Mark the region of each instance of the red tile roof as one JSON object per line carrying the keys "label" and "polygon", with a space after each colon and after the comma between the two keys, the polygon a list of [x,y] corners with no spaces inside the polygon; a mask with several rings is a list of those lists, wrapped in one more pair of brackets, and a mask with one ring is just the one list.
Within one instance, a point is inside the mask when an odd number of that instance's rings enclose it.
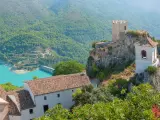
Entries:
{"label": "red tile roof", "polygon": [[147,39],[149,43],[152,47],[156,47],[158,44],[158,43],[153,41],[150,37],[147,37]]}
{"label": "red tile roof", "polygon": [[[34,104],[31,97],[29,92],[25,90],[21,89],[22,90],[12,91],[8,92],[7,94],[7,98],[10,98],[12,101],[18,103],[16,104],[18,108],[20,111],[23,110],[31,108],[35,107],[34,106]],[[12,98],[14,99],[14,97],[16,101],[13,101]]]}
{"label": "red tile roof", "polygon": [[135,44],[138,44],[142,46],[150,47],[154,47],[152,48],[156,47],[158,44],[158,42],[153,41],[152,38],[151,38],[147,36],[145,36],[144,41],[140,41]]}
{"label": "red tile roof", "polygon": [[69,89],[77,88],[87,85],[91,84],[89,79],[87,75],[83,74],[79,74],[81,73],[78,74],[64,75],[49,77],[51,78],[46,78],[42,79],[34,80],[26,82],[24,83],[27,83],[34,95],[36,96],[40,95],[45,94],[56,92]]}
{"label": "red tile roof", "polygon": [[5,101],[6,99],[6,92],[0,85],[0,98],[4,99]]}
{"label": "red tile roof", "polygon": [[8,114],[5,119],[6,120],[8,120],[8,115],[13,115],[20,116],[21,113],[20,112],[21,110],[30,109],[28,108],[33,108],[35,106],[28,91],[21,89],[15,91],[11,91],[7,92],[0,86],[0,98],[1,98],[5,100],[9,103],[9,110]]}

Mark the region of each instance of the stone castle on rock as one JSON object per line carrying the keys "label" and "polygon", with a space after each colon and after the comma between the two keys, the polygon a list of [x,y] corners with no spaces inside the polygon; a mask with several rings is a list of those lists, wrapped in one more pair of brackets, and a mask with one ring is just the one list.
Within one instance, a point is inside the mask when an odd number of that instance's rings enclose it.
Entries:
{"label": "stone castle on rock", "polygon": [[149,34],[148,32],[141,30],[143,31],[128,31],[128,22],[123,20],[114,20],[112,23],[112,41],[108,42],[98,42],[95,44],[95,48],[90,52],[90,57],[92,57],[92,63],[88,64],[88,65],[88,70],[92,69],[90,65],[94,62],[97,66],[101,67],[106,68],[113,65],[121,65],[129,61],[134,61],[135,59],[136,69],[136,73],[140,73],[144,72],[147,67],[150,66],[158,66],[159,62],[159,60],[157,57],[157,47],[158,43],[152,40],[152,38]]}

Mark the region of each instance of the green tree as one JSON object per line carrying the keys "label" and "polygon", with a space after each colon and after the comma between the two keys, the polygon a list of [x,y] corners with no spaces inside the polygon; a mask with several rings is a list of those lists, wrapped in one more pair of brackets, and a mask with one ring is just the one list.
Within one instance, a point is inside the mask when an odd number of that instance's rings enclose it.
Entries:
{"label": "green tree", "polygon": [[33,76],[33,80],[35,80],[39,78],[37,76]]}
{"label": "green tree", "polygon": [[151,110],[152,106],[155,104],[159,105],[160,103],[160,93],[159,93],[155,90],[154,89],[151,85],[147,84],[142,84],[136,87],[133,87],[132,91],[127,96],[125,101],[127,101],[129,105],[131,110],[130,109],[130,113],[126,116],[129,118],[135,120],[145,119],[146,120],[153,120],[154,117]]}
{"label": "green tree", "polygon": [[128,84],[129,82],[127,80],[123,79],[116,79],[118,80],[113,80],[109,82],[108,87],[108,89],[112,95],[113,95],[120,98],[124,98],[126,94],[128,88]]}
{"label": "green tree", "polygon": [[70,117],[70,112],[66,109],[63,108],[62,105],[57,105],[52,109],[48,110],[43,117],[36,119],[34,120],[68,120]]}
{"label": "green tree", "polygon": [[4,90],[8,92],[8,91],[12,91],[17,89],[20,88],[16,86],[11,84],[12,83],[7,82],[9,83],[3,84],[0,85]]}
{"label": "green tree", "polygon": [[81,107],[78,107],[74,108],[73,113],[73,119],[78,119],[85,120],[89,119],[104,120],[108,119],[111,120],[143,120],[141,119],[148,120],[153,120],[154,118],[152,111],[152,106],[155,104],[159,105],[160,101],[160,94],[153,89],[149,84],[143,84],[136,87],[133,87],[132,91],[127,95],[126,99],[122,100],[117,98],[116,97],[113,101],[105,103],[98,103],[91,105],[92,104],[87,104]]}
{"label": "green tree", "polygon": [[109,91],[108,88],[104,87],[97,88],[93,88],[93,86],[87,86],[83,87],[80,91],[80,89],[76,89],[78,90],[73,94],[73,98],[75,102],[76,107],[77,106],[82,106],[86,104],[94,104],[100,102],[104,102],[106,103],[112,101],[114,98]]}
{"label": "green tree", "polygon": [[55,65],[55,75],[64,75],[77,73],[81,72],[85,69],[84,65],[79,63],[76,61],[67,61],[65,62],[61,62]]}

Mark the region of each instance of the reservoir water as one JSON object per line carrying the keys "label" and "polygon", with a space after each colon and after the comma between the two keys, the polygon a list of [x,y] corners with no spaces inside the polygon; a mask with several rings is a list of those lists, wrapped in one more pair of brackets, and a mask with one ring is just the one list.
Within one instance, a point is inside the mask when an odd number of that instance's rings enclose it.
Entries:
{"label": "reservoir water", "polygon": [[13,84],[14,85],[19,86],[23,86],[23,82],[25,81],[32,80],[33,78],[33,76],[37,76],[39,78],[44,78],[52,76],[51,74],[44,72],[40,70],[36,70],[31,72],[29,72],[22,74],[17,74],[11,71],[10,72],[10,67],[3,64],[0,64],[0,84],[6,83],[9,82]]}

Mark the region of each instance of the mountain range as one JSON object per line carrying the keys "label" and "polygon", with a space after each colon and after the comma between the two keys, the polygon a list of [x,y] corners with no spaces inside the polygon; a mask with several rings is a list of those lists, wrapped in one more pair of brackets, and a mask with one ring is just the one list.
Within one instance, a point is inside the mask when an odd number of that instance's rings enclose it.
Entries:
{"label": "mountain range", "polygon": [[85,64],[86,62],[91,44],[93,41],[104,40],[111,40],[111,25],[112,20],[119,19],[127,20],[129,23],[129,29],[144,29],[150,32],[152,36],[155,36],[158,40],[160,37],[159,33],[160,29],[160,9],[158,9],[160,1],[156,0],[150,1],[140,0],[142,1],[134,0],[94,0],[96,1],[90,0],[26,0],[0,0],[0,59],[4,60],[22,67],[23,66],[31,66],[35,65],[36,67],[40,64],[48,65],[50,66],[58,61],[67,60],[73,59]]}

